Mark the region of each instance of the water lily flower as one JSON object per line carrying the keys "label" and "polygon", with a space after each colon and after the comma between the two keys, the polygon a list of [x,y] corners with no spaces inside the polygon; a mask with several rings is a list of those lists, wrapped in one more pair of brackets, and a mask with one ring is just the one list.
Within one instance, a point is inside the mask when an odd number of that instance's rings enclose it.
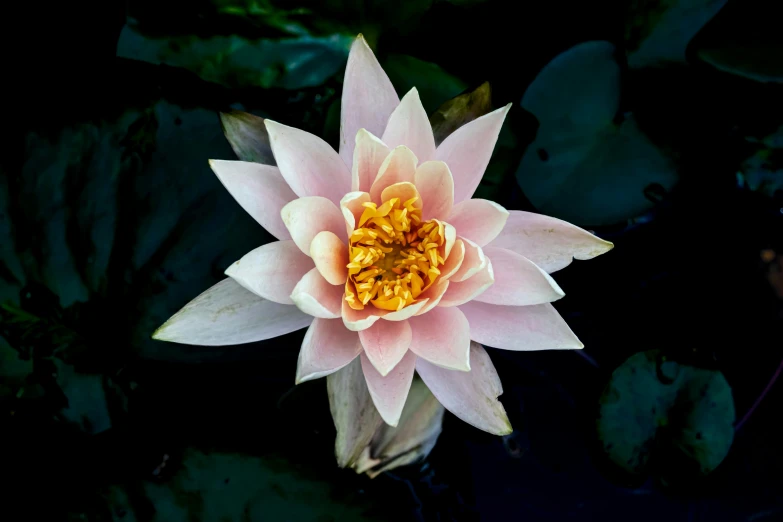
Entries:
{"label": "water lily flower", "polygon": [[317,136],[268,119],[264,121],[276,166],[250,162],[211,160],[211,167],[239,204],[279,241],[254,249],[225,270],[228,277],[197,297],[154,332],[154,339],[199,345],[230,345],[268,339],[307,327],[296,370],[296,383],[328,376],[333,415],[338,426],[338,457],[342,466],[355,461],[377,430],[371,421],[361,434],[340,433],[341,426],[364,422],[348,413],[366,411],[356,390],[365,386],[380,418],[391,427],[398,425],[415,371],[443,406],[464,421],[495,435],[512,431],[499,397],[503,387],[483,345],[510,350],[580,349],[582,344],[550,303],[565,295],[550,274],[577,259],[590,259],[612,248],[612,244],[562,220],[521,211],[509,211],[491,201],[471,198],[484,173],[510,105],[461,125],[436,146],[431,126],[415,87],[401,99],[361,35],[352,46],[345,74],[339,153]]}

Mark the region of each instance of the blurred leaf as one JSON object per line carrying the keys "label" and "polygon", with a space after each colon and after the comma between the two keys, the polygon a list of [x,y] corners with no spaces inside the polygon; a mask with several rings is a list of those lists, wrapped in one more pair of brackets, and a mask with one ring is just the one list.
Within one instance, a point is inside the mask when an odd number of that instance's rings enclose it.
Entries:
{"label": "blurred leaf", "polygon": [[334,494],[334,486],[325,480],[304,475],[288,462],[274,458],[262,458],[234,453],[204,452],[194,449],[187,449],[178,463],[167,462],[167,467],[176,466],[176,472],[164,483],[142,482],[140,488],[115,486],[110,488],[107,501],[116,521],[187,522],[198,520],[207,521],[240,522],[255,520],[314,521],[319,520],[364,521],[369,506],[355,498],[340,498]]}
{"label": "blurred leaf", "polygon": [[727,0],[634,0],[628,4],[626,15],[625,39],[629,68],[639,68],[662,65],[668,63],[684,63],[686,59],[686,49],[693,36],[725,5]]}
{"label": "blurred leaf", "polygon": [[706,25],[694,42],[695,54],[700,60],[724,72],[760,82],[783,83],[783,35],[780,30],[780,20],[774,5],[768,2],[756,2],[752,1],[730,3]]}
{"label": "blurred leaf", "polygon": [[597,429],[605,452],[613,462],[629,473],[636,475],[656,474],[668,482],[684,482],[691,478],[710,473],[723,461],[733,442],[735,413],[731,389],[720,372],[684,365],[668,359],[658,349],[633,355],[615,370],[601,398]]}
{"label": "blurred leaf", "polygon": [[193,36],[175,36],[157,39],[143,35],[135,25],[126,25],[119,37],[117,56],[184,68],[199,75],[202,79],[231,87],[274,87],[294,90],[320,85],[344,67],[353,37],[337,34],[327,37],[300,36],[296,38],[277,40],[251,40],[234,35],[228,36],[215,36],[204,39]]}
{"label": "blurred leaf", "polygon": [[109,408],[103,383],[104,377],[99,374],[89,374],[78,372],[73,367],[57,358],[52,358],[56,368],[56,380],[58,385],[67,399],[67,406],[62,409],[60,413],[67,421],[79,427],[83,432],[94,435],[108,430],[111,426],[111,420],[109,416]]}
{"label": "blurred leaf", "polygon": [[26,277],[52,290],[65,310],[76,302],[99,299],[105,305],[86,309],[87,316],[80,318],[81,334],[92,337],[94,324],[117,331],[126,347],[132,346],[147,356],[172,358],[197,356],[199,352],[150,340],[150,333],[182,305],[221,278],[224,268],[253,248],[269,240],[269,235],[234,202],[208,167],[208,159],[230,159],[234,157],[214,112],[202,109],[185,110],[163,101],[143,111],[131,110],[116,121],[67,127],[52,139],[30,133],[23,174],[12,187],[27,203],[14,211],[13,231],[25,231],[26,242],[17,241]]}
{"label": "blurred leaf", "polygon": [[637,216],[651,209],[654,204],[645,193],[651,186],[663,191],[670,190],[677,180],[674,164],[640,131],[632,115],[627,114],[619,124],[615,122],[620,105],[620,69],[614,57],[615,48],[608,42],[594,41],[580,44],[555,57],[538,75],[522,97],[522,107],[538,118],[539,126],[535,140],[528,146],[517,172],[517,179],[526,196],[539,211],[581,225],[605,225],[617,223]]}
{"label": "blurred leaf", "polygon": [[270,165],[276,165],[269,141],[269,137],[265,127],[263,118],[241,111],[232,111],[228,113],[220,113],[220,119],[224,134],[239,160],[249,162],[255,162]]}
{"label": "blurred leaf", "polygon": [[441,432],[444,409],[420,378],[416,377],[413,381],[397,427],[392,427],[382,422],[371,443],[364,451],[354,466],[358,473],[365,473],[372,478],[383,472],[424,460],[434,447]]}
{"label": "blurred leaf", "polygon": [[413,87],[417,88],[423,105],[428,114],[433,112],[446,101],[458,95],[466,89],[467,85],[461,80],[445,71],[436,64],[418,59],[408,55],[390,54],[383,60],[382,65],[401,99]]}
{"label": "blurred leaf", "polygon": [[430,121],[435,138],[436,146],[457,129],[467,123],[492,111],[491,91],[490,84],[486,82],[472,91],[464,93],[442,104],[430,117]]}
{"label": "blurred leaf", "polygon": [[783,125],[776,132],[758,141],[758,149],[754,154],[743,161],[737,174],[740,185],[751,190],[763,193],[769,197],[773,197],[779,192],[783,192]]}
{"label": "blurred leaf", "polygon": [[1,335],[0,338],[0,399],[13,398],[24,385],[27,378],[33,371],[33,361],[22,359],[18,351],[11,347]]}

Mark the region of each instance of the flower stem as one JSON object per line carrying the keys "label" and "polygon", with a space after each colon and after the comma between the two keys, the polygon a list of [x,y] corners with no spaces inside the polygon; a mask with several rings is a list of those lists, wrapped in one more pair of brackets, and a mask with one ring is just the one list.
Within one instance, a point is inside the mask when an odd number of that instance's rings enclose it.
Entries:
{"label": "flower stem", "polygon": [[735,431],[738,431],[747,421],[755,410],[759,405],[770,390],[779,376],[783,371],[783,359],[777,369],[764,389],[754,403],[739,422],[735,426]]}
{"label": "flower stem", "polygon": [[578,349],[580,350],[575,350],[576,353],[584,359],[591,365],[596,368],[600,368],[598,362],[589,355],[582,349]]}

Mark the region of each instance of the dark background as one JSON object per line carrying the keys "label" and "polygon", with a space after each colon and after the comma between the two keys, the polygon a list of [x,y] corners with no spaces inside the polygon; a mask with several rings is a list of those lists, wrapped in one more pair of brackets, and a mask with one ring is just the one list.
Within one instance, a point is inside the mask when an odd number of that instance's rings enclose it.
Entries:
{"label": "dark background", "polygon": [[[783,360],[783,199],[781,51],[774,14],[761,2],[730,2],[707,25],[690,11],[676,17],[678,2],[543,2],[455,1],[396,2],[346,0],[275,2],[231,0],[139,1],[27,5],[21,17],[27,41],[7,46],[20,61],[7,69],[5,78],[23,89],[6,122],[21,129],[23,155],[5,154],[0,192],[0,347],[0,431],[3,435],[3,520],[354,520],[608,520],[783,521],[782,382],[768,386]],[[425,463],[386,473],[373,480],[337,467],[333,457],[334,432],[323,380],[292,386],[301,332],[248,346],[205,348],[151,342],[149,334],[178,308],[220,278],[227,265],[272,238],[236,205],[207,167],[207,158],[236,159],[221,130],[218,112],[240,108],[338,141],[342,73],[349,40],[360,31],[366,36],[401,95],[415,84],[429,113],[450,98],[489,80],[495,107],[515,103],[479,194],[512,209],[538,210],[516,183],[516,169],[539,124],[519,103],[526,89],[547,62],[581,41],[607,40],[615,44],[622,72],[621,113],[633,112],[646,136],[677,165],[675,186],[645,185],[646,209],[610,223],[568,218],[616,244],[613,251],[591,262],[576,262],[555,276],[568,295],[556,306],[586,346],[583,353],[489,351],[504,384],[502,399],[516,432],[504,439],[485,434],[447,414],[441,439]],[[594,425],[602,392],[615,369],[634,353],[659,349],[674,361],[722,373],[732,390],[737,422],[745,418],[722,465],[704,476],[656,451],[644,473],[630,474],[608,460]],[[656,67],[631,68],[626,57],[673,11],[678,26],[695,35],[683,51],[688,60]],[[639,195],[614,191],[599,207],[618,208]],[[646,177],[644,161],[628,164],[629,176]],[[595,171],[581,183],[612,184]],[[749,418],[745,416],[765,389],[769,391]],[[706,60],[703,49],[718,49],[718,59]],[[199,472],[182,478],[183,462]]]}

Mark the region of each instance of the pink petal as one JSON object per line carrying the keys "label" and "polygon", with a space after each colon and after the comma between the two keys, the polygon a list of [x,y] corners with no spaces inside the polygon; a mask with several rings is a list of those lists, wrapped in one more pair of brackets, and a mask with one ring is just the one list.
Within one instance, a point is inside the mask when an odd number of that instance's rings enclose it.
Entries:
{"label": "pink petal", "polygon": [[229,277],[213,286],[191,301],[152,334],[153,339],[195,345],[210,346],[233,345],[259,341],[283,335],[308,326],[313,319],[291,305],[283,305],[266,300],[246,290]]}
{"label": "pink petal", "polygon": [[365,129],[360,129],[356,135],[352,172],[352,191],[369,191],[379,172],[381,166],[386,158],[390,153],[390,149],[378,138]]}
{"label": "pink petal", "polygon": [[393,198],[398,198],[403,202],[415,198],[417,199],[411,204],[417,208],[421,208],[421,198],[414,184],[409,182],[400,182],[387,187],[383,191],[381,195],[381,201],[387,201]]}
{"label": "pink petal", "polygon": [[362,369],[361,358],[357,358],[340,370],[327,376],[327,388],[331,412],[336,430],[335,452],[339,467],[352,466],[359,458],[362,452],[367,448],[376,432],[383,422],[373,404]]}
{"label": "pink petal", "polygon": [[564,221],[544,215],[520,211],[510,211],[510,216],[503,230],[492,243],[493,247],[504,248],[525,256],[549,274],[569,265],[573,259],[588,260],[611,250],[614,246],[611,242],[605,241],[582,229]]}
{"label": "pink petal", "polygon": [[470,240],[483,247],[498,236],[503,229],[510,214],[505,208],[491,201],[480,199],[468,199],[455,205],[448,220],[456,229],[459,235]]}
{"label": "pink petal", "polygon": [[582,349],[583,345],[550,303],[528,306],[501,306],[472,301],[460,307],[470,323],[472,339],[483,344],[503,349],[518,351],[528,351],[558,349]]}
{"label": "pink petal", "polygon": [[414,183],[416,168],[418,160],[411,150],[403,145],[394,149],[384,160],[378,171],[378,175],[371,186],[370,192],[371,200],[381,205],[381,195],[384,189],[397,183],[406,182]]}
{"label": "pink petal", "polygon": [[417,359],[416,368],[419,375],[441,404],[459,418],[477,428],[495,435],[507,435],[513,431],[503,406],[497,399],[503,392],[500,380],[490,358],[482,346],[476,343],[470,343],[470,362],[471,370],[467,372],[444,369],[428,362],[422,358]]}
{"label": "pink petal", "polygon": [[410,346],[412,335],[411,328],[407,321],[396,322],[380,321],[370,327],[359,332],[359,337],[364,348],[365,354],[375,368],[382,376],[386,376],[402,359]]}
{"label": "pink petal", "polygon": [[438,278],[444,280],[448,279],[458,272],[461,267],[464,260],[465,252],[464,242],[460,239],[456,239],[450,253],[444,264],[438,267],[442,273]]}
{"label": "pink petal", "polygon": [[315,236],[312,241],[310,247],[310,256],[316,267],[323,277],[332,285],[345,285],[348,275],[347,267],[348,261],[348,247],[333,233],[329,231],[322,231]]}
{"label": "pink petal", "polygon": [[382,376],[372,364],[366,354],[361,355],[362,367],[370,394],[377,409],[384,421],[391,426],[396,426],[398,422],[406,399],[411,386],[416,360],[416,356],[409,350],[402,359],[388,375]]}
{"label": "pink petal", "polygon": [[265,299],[285,305],[294,305],[289,296],[299,280],[309,271],[313,268],[313,261],[301,252],[293,241],[286,240],[267,244],[253,250],[228,267],[225,273],[246,289]]}
{"label": "pink petal", "polygon": [[427,161],[434,158],[436,149],[431,125],[427,114],[422,105],[417,89],[414,87],[406,94],[392,113],[381,140],[391,148],[404,145],[411,149],[421,161]]}
{"label": "pink petal", "polygon": [[340,155],[346,165],[350,166],[354,158],[355,137],[359,129],[363,128],[379,137],[384,131],[390,116],[399,103],[399,99],[388,77],[381,67],[361,34],[352,45],[345,71],[342,97]]}
{"label": "pink petal", "polygon": [[279,169],[283,177],[294,192],[300,197],[313,196],[325,197],[338,205],[341,198],[351,189],[351,173],[335,151],[322,139],[310,133],[266,119],[265,123],[270,139],[270,143]]}
{"label": "pink petal", "polygon": [[459,268],[449,279],[453,282],[460,282],[468,279],[486,267],[487,259],[484,254],[482,248],[466,238],[461,238],[465,249],[463,260]]}
{"label": "pink petal", "polygon": [[415,176],[415,184],[425,203],[423,207],[423,219],[437,219],[444,220],[448,218],[452,210],[454,191],[452,175],[447,165],[441,161],[428,161],[418,166]]}
{"label": "pink petal", "polygon": [[444,242],[445,257],[450,256],[451,251],[455,244],[456,240],[456,231],[455,227],[448,223],[444,223],[444,234],[445,244]]}
{"label": "pink petal", "polygon": [[356,225],[359,221],[364,210],[363,203],[371,201],[370,195],[365,192],[350,192],[344,196],[340,203],[340,208],[346,223],[347,231],[349,236],[354,230]]}
{"label": "pink petal", "polygon": [[283,240],[291,237],[280,216],[280,210],[289,202],[297,197],[283,178],[278,168],[273,166],[237,161],[210,160],[209,164],[223,185],[242,207],[264,228],[277,238]]}
{"label": "pink petal", "polygon": [[365,307],[363,310],[355,310],[350,307],[347,302],[343,299],[341,310],[343,321],[347,329],[354,331],[361,331],[370,327],[382,317],[387,312],[370,306]]}
{"label": "pink petal", "polygon": [[282,219],[296,244],[302,252],[309,256],[311,243],[317,234],[323,231],[330,231],[340,238],[343,242],[347,243],[347,234],[344,215],[330,200],[322,197],[312,196],[297,199],[285,205],[281,211]]}
{"label": "pink petal", "polygon": [[414,316],[421,316],[437,306],[438,306],[441,300],[448,288],[449,282],[447,279],[439,277],[434,284],[420,295],[419,298],[428,300],[426,303]]}
{"label": "pink petal", "polygon": [[327,319],[341,318],[341,309],[344,292],[344,287],[329,284],[321,275],[316,267],[303,276],[291,294],[291,299],[300,310],[311,316]]}
{"label": "pink petal", "polygon": [[[427,304],[429,299],[420,298],[412,304],[405,307],[400,310],[392,312],[384,311],[386,313],[382,315],[382,318],[387,321],[404,321],[420,312]],[[378,310],[378,312],[382,312],[382,310]]]}
{"label": "pink petal", "polygon": [[494,247],[484,247],[484,252],[492,264],[496,283],[474,299],[491,304],[517,306],[534,305],[551,302],[562,298],[565,294],[550,276],[527,258],[511,251]]}
{"label": "pink petal", "polygon": [[357,334],[346,329],[342,322],[337,319],[327,319],[315,318],[308,330],[302,344],[299,354],[296,377],[296,384],[326,376],[346,366],[362,352],[362,347]]}
{"label": "pink petal", "polygon": [[448,289],[438,305],[441,307],[453,307],[462,305],[477,298],[493,286],[495,280],[492,263],[487,258],[484,267],[470,278],[460,282],[451,281]]}
{"label": "pink petal", "polygon": [[448,369],[466,371],[470,371],[469,355],[470,351],[470,330],[468,322],[463,313],[457,308],[435,308],[425,315],[417,316],[410,319],[410,324],[413,331],[413,336],[410,346],[411,351],[432,363]]}
{"label": "pink petal", "polygon": [[485,115],[470,122],[459,128],[444,140],[437,149],[435,158],[444,161],[449,165],[454,179],[455,193],[454,202],[458,203],[471,197],[475,191],[483,175],[491,156],[504,120],[511,104]]}

